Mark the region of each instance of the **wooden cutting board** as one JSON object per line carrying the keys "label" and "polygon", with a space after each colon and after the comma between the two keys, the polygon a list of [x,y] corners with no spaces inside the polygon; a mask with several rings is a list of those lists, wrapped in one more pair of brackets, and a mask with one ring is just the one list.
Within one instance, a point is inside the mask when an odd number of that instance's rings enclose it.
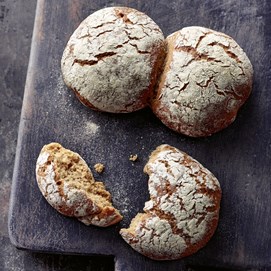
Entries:
{"label": "wooden cutting board", "polygon": [[[94,1],[38,0],[31,53],[20,125],[10,208],[9,227],[11,242],[18,248],[44,252],[110,255],[115,256],[115,269],[122,271],[150,270],[180,270],[187,265],[224,267],[257,268],[271,266],[271,90],[271,5],[269,1],[255,0],[246,1],[240,0],[197,1],[183,0],[168,1],[160,0],[123,1],[99,0]],[[147,109],[132,114],[108,114],[95,112],[83,106],[63,83],[60,70],[60,59],[67,40],[79,23],[91,13],[101,8],[116,5],[133,7],[148,14],[161,28],[166,35],[186,26],[196,25],[208,27],[225,33],[233,37],[245,51],[253,64],[255,70],[253,93],[241,110],[236,120],[230,127],[208,138],[193,139],[175,133],[167,128]],[[120,228],[128,225],[137,212],[141,211],[148,197],[147,184],[147,176],[143,174],[143,168],[152,150],[162,143],[168,143],[188,153],[212,171],[220,181],[223,192],[221,207],[221,217],[217,231],[207,246],[191,257],[178,261],[158,262],[145,258],[130,248],[122,239],[118,233]],[[86,226],[74,219],[65,217],[56,212],[44,199],[38,189],[35,178],[35,162],[42,146],[53,141],[59,142],[64,146],[81,154],[92,168],[95,163],[100,162],[104,164],[107,170],[96,178],[103,181],[113,197],[113,203],[124,216],[123,221],[117,225],[104,229],[91,226]],[[139,158],[137,162],[128,161],[130,154],[137,154]]]}

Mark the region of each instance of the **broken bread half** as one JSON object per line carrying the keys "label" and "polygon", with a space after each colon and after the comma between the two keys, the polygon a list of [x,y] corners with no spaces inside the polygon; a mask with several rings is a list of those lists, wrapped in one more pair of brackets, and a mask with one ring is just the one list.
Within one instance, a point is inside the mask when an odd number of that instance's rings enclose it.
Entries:
{"label": "broken bread half", "polygon": [[149,180],[148,184],[150,195],[150,200],[145,203],[144,213],[139,213],[132,221],[128,229],[121,229],[120,233],[124,240],[134,249],[138,252],[152,259],[159,260],[171,260],[178,259],[193,254],[201,248],[207,243],[214,233],[218,223],[221,194],[220,184],[214,175],[197,161],[185,153],[175,148],[168,145],[161,145],[152,153],[143,171],[149,175]]}
{"label": "broken bread half", "polygon": [[75,217],[82,222],[87,225],[91,224],[96,226],[105,227],[109,226],[118,222],[122,219],[122,216],[117,209],[112,206],[110,193],[105,188],[104,184],[95,180],[89,167],[80,155],[70,150],[66,149],[57,143],[50,143],[42,148],[36,163],[36,177],[39,188],[42,194],[51,206],[55,208],[57,211],[66,216]]}

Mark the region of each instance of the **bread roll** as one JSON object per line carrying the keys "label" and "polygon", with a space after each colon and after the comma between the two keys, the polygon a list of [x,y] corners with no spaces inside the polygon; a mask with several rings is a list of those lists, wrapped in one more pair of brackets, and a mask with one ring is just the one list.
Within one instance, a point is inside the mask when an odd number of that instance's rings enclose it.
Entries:
{"label": "bread roll", "polygon": [[70,38],[64,51],[61,62],[61,67],[64,80],[67,86],[73,90],[81,102],[90,108],[102,111],[114,113],[123,113],[136,111],[146,106],[161,69],[165,54],[166,46],[163,33],[154,21],[145,14],[134,9],[125,7],[109,7],[96,11],[85,19],[74,32]]}
{"label": "bread roll", "polygon": [[167,126],[177,132],[193,137],[209,136],[225,128],[235,120],[237,113],[239,109],[249,97],[252,87],[253,68],[247,56],[237,43],[230,37],[222,33],[206,28],[193,26],[191,27],[186,27],[172,34],[167,37],[168,51],[164,70],[152,101],[152,110],[161,121]]}

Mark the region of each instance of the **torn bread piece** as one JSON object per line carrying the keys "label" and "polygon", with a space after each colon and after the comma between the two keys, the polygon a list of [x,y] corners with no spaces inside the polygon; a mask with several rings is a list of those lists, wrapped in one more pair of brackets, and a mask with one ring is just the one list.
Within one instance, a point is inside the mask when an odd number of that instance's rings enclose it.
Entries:
{"label": "torn bread piece", "polygon": [[57,143],[50,143],[42,148],[36,163],[36,177],[39,188],[42,194],[51,206],[55,208],[57,211],[66,216],[75,217],[87,225],[93,225],[103,227],[107,227],[120,221],[122,217],[118,210],[112,206],[110,193],[106,190],[103,183],[95,181],[91,171],[86,163],[80,155],[63,147]]}
{"label": "torn bread piece", "polygon": [[220,184],[214,175],[197,161],[183,152],[175,148],[168,145],[161,145],[152,153],[143,171],[149,175],[148,187],[150,194],[150,200],[145,203],[144,213],[139,213],[132,221],[128,229],[121,229],[120,233],[124,240],[134,249],[140,253],[154,260],[171,260],[178,259],[193,254],[201,248],[207,243],[214,233],[218,223],[221,194]]}

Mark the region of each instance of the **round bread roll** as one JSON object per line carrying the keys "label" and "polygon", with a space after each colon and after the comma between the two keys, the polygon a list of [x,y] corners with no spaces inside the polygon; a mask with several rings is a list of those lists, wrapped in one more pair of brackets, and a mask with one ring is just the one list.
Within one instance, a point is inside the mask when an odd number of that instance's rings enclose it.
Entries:
{"label": "round bread roll", "polygon": [[41,151],[37,160],[36,169],[36,177],[39,188],[42,194],[51,206],[55,208],[60,213],[67,216],[75,217],[86,225],[93,225],[102,227],[106,227],[119,222],[122,218],[121,213],[112,206],[110,193],[106,191],[103,183],[95,181],[91,172],[86,163],[80,155],[64,148],[59,143],[51,143],[44,146]]}
{"label": "round bread roll", "polygon": [[220,184],[213,174],[199,163],[188,155],[175,148],[168,145],[161,145],[152,153],[149,160],[143,171],[149,175],[149,180],[148,184],[150,195],[150,200],[145,203],[144,213],[139,213],[132,221],[128,229],[121,229],[120,233],[123,238],[133,249],[146,256],[155,260],[172,260],[181,258],[190,255],[205,246],[214,233],[218,223],[221,194]]}
{"label": "round bread roll", "polygon": [[222,33],[206,28],[193,26],[184,28],[167,37],[168,51],[164,70],[154,97],[152,101],[152,110],[165,125],[177,132],[193,137],[208,136],[225,128],[235,120],[237,113],[239,109],[247,99],[251,91],[252,87],[253,68],[247,56],[237,43],[230,37]]}
{"label": "round bread roll", "polygon": [[134,9],[125,7],[109,7],[97,11],[86,18],[75,31],[70,38],[64,51],[61,62],[61,67],[64,80],[67,86],[73,90],[81,102],[90,108],[106,112],[117,113],[133,112],[146,106],[159,74],[164,60],[166,45],[164,37],[162,32],[155,22],[145,14]]}

